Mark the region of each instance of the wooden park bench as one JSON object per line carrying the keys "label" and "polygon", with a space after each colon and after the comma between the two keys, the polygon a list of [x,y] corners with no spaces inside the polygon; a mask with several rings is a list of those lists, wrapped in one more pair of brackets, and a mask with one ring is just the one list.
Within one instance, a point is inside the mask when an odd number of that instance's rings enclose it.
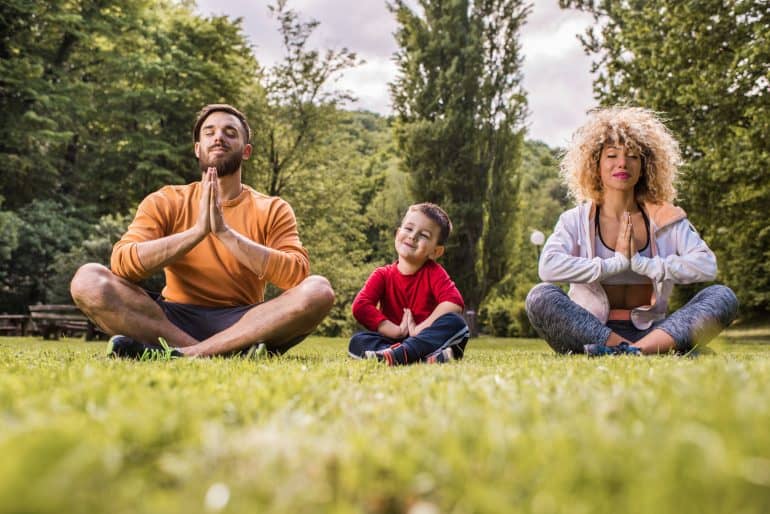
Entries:
{"label": "wooden park bench", "polygon": [[26,335],[29,321],[29,316],[21,314],[4,314],[0,314],[0,335],[14,336],[15,335],[22,336]]}
{"label": "wooden park bench", "polygon": [[28,306],[31,320],[35,330],[47,340],[56,340],[63,336],[72,337],[84,335],[86,342],[102,338],[104,332],[86,317],[76,306],[67,304],[38,304]]}

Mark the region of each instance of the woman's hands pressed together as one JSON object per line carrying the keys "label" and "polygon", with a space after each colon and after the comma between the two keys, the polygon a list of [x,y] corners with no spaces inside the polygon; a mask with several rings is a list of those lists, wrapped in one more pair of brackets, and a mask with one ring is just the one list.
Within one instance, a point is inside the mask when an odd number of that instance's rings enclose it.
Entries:
{"label": "woman's hands pressed together", "polygon": [[633,234],[633,227],[631,214],[629,211],[625,211],[622,218],[620,227],[615,245],[615,252],[625,257],[630,263],[630,261],[636,252]]}

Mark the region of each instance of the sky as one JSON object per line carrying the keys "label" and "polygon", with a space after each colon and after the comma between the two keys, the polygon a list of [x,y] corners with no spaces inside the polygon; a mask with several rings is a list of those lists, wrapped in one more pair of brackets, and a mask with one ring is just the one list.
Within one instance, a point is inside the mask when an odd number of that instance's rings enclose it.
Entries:
{"label": "sky", "polygon": [[[527,139],[541,140],[551,146],[565,146],[572,133],[584,120],[586,111],[595,105],[592,93],[591,59],[585,55],[577,36],[592,23],[591,16],[574,10],[560,10],[557,0],[534,0],[532,11],[521,33],[521,43],[524,56],[523,73],[523,86],[527,93],[529,113],[527,120]],[[352,92],[359,100],[346,108],[365,109],[385,115],[392,113],[388,84],[396,76],[396,67],[392,57],[397,48],[393,35],[396,29],[395,17],[387,9],[385,0],[289,0],[288,6],[299,13],[303,20],[314,19],[320,22],[311,41],[315,48],[322,49],[347,47],[367,62],[346,72],[336,85]],[[243,28],[253,46],[255,55],[262,66],[269,66],[281,60],[283,56],[277,20],[271,17],[267,0],[197,0],[198,10],[203,15],[223,15],[243,19]]]}

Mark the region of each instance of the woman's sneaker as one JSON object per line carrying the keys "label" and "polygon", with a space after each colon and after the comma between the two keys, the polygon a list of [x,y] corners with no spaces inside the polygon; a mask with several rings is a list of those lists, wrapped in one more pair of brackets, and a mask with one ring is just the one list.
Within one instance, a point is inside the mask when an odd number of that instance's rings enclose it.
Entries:
{"label": "woman's sneaker", "polygon": [[160,344],[154,345],[142,343],[126,336],[120,335],[114,335],[108,342],[106,353],[108,357],[141,360],[168,360],[185,356],[179,350],[170,347],[163,337],[158,338]]}
{"label": "woman's sneaker", "polygon": [[594,357],[612,355],[641,355],[641,351],[638,347],[632,346],[628,341],[624,341],[615,346],[609,346],[603,343],[588,344],[584,346],[584,353],[589,356]]}

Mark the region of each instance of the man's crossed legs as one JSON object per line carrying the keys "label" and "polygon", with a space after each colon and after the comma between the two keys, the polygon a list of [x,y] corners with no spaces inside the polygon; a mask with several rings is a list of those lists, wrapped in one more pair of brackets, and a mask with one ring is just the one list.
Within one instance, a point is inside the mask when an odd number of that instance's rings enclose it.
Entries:
{"label": "man's crossed legs", "polygon": [[263,343],[269,352],[282,353],[311,333],[330,311],[334,302],[334,293],[327,279],[316,275],[308,277],[299,284],[273,299],[254,306],[235,307],[227,316],[221,309],[201,313],[208,318],[211,324],[197,322],[191,325],[185,321],[185,316],[194,315],[178,305],[155,300],[140,287],[116,275],[102,265],[92,263],[81,266],[71,282],[71,294],[76,304],[84,313],[109,334],[121,334],[139,343],[154,344],[160,337],[184,356],[201,356],[230,355]]}

